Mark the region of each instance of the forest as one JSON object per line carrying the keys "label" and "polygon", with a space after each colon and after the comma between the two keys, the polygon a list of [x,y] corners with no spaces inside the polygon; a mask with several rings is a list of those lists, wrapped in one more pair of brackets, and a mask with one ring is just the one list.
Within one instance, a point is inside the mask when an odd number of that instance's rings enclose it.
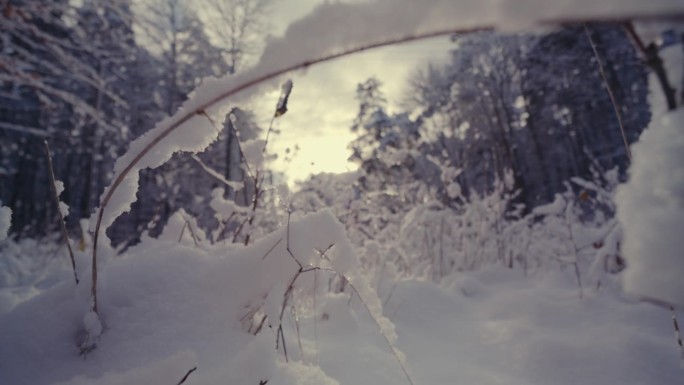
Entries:
{"label": "forest", "polygon": [[[674,1],[509,0],[496,2],[380,0],[308,3],[282,0],[3,0],[0,5],[0,384],[356,384],[360,383],[605,384],[677,383],[683,377],[684,350],[679,325],[684,316],[684,260],[679,246],[684,213],[684,4]],[[277,152],[271,143],[282,134],[278,123],[291,117],[294,101],[308,103],[298,83],[310,66],[343,66],[335,60],[372,49],[440,38],[450,47],[442,59],[415,64],[407,78],[355,78],[354,117],[343,127],[355,138],[346,145],[354,171],[315,173],[293,184],[284,169],[298,151]],[[281,13],[284,7],[309,7],[311,12],[294,21]],[[279,94],[270,111],[255,110],[256,100]],[[394,83],[403,85],[401,94],[385,92]]]}

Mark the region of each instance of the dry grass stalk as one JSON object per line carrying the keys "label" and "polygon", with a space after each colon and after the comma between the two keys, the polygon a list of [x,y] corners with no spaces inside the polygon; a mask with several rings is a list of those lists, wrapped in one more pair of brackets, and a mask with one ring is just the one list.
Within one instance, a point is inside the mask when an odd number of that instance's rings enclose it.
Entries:
{"label": "dry grass stalk", "polygon": [[75,282],[78,286],[79,281],[76,269],[75,260],[69,237],[67,232],[66,227],[62,213],[60,207],[60,203],[57,191],[55,178],[49,146],[47,140],[44,140],[44,145],[47,159],[48,163],[48,169],[51,181],[52,190],[57,208],[58,216],[62,235],[66,244],[70,259]]}

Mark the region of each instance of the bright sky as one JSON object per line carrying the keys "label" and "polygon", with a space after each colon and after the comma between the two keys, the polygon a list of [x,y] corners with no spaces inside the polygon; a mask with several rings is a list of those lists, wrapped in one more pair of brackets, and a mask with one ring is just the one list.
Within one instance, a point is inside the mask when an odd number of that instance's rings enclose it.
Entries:
{"label": "bright sky", "polygon": [[[297,155],[289,164],[280,160],[273,164],[274,170],[286,172],[290,186],[296,180],[302,180],[312,173],[327,172],[343,172],[355,169],[355,165],[347,162],[350,153],[346,146],[354,137],[349,128],[359,108],[354,96],[357,84],[372,76],[377,77],[383,84],[383,90],[390,104],[390,112],[402,96],[408,74],[420,64],[429,61],[445,60],[450,46],[449,39],[433,40],[380,49],[312,67],[305,72],[291,74],[294,86],[288,105],[288,113],[276,120],[276,128],[282,132],[270,140],[269,150],[283,159],[287,148],[300,147]],[[282,35],[288,23],[309,13],[320,0],[274,0],[274,16],[275,30]],[[259,125],[267,127],[280,93],[279,89],[274,91],[258,100],[252,108],[260,116]]]}

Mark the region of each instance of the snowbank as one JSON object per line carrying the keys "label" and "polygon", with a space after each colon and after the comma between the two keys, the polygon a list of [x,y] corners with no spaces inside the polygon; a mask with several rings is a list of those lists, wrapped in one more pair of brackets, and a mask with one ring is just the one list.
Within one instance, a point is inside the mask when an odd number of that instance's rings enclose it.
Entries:
{"label": "snowbank", "polygon": [[1,241],[7,238],[9,229],[11,225],[11,218],[12,212],[9,207],[0,206],[0,241]]}
{"label": "snowbank", "polygon": [[[295,366],[281,365],[284,353],[282,346],[276,350],[280,318],[290,358],[299,356],[297,338],[288,304],[303,305],[309,301],[310,294],[318,292],[320,311],[327,311],[336,322],[327,322],[341,327],[339,314],[348,313],[349,296],[330,296],[331,305],[327,305],[328,281],[339,273],[352,283],[391,342],[396,340],[395,328],[383,315],[380,300],[359,272],[357,258],[345,235],[342,225],[327,211],[303,217],[286,228],[264,237],[249,247],[219,244],[211,245],[178,240],[185,219],[182,213],[173,216],[158,240],[146,237],[123,256],[109,260],[100,270],[100,317],[103,329],[96,348],[83,359],[77,346],[83,337],[83,318],[89,307],[89,283],[85,282],[78,286],[68,279],[18,306],[0,318],[0,381],[13,384],[112,384],[135,383],[157,384],[177,383],[187,371],[196,366],[198,370],[191,374],[192,384],[243,383],[259,384],[261,380],[278,379],[278,384],[336,384],[315,362],[302,362]],[[304,266],[321,266],[331,270],[313,272],[303,273],[293,282],[299,267],[293,256]],[[389,373],[399,371],[386,345],[380,352],[391,367]],[[268,317],[257,337],[252,335],[264,314]],[[287,295],[289,285],[293,285],[292,299]],[[308,349],[313,358],[318,349]],[[368,312],[362,307],[361,314],[368,318]]]}
{"label": "snowbank", "polygon": [[616,199],[618,209],[617,214],[624,230],[623,252],[628,265],[624,277],[624,290],[639,296],[676,305],[684,305],[684,255],[682,251],[684,227],[684,109],[680,109],[654,121],[633,147],[633,163],[629,171],[630,175],[629,182],[619,188]]}
{"label": "snowbank", "polygon": [[572,271],[550,272],[542,279],[524,278],[522,272],[492,265],[479,271],[455,276],[448,289],[428,282],[412,281],[399,282],[384,310],[391,315],[401,337],[398,345],[406,354],[417,385],[437,384],[520,385],[542,384],[565,385],[588,384],[611,384],[632,385],[681,383],[681,375],[669,312],[645,303],[634,303],[623,299],[614,291],[578,298]]}

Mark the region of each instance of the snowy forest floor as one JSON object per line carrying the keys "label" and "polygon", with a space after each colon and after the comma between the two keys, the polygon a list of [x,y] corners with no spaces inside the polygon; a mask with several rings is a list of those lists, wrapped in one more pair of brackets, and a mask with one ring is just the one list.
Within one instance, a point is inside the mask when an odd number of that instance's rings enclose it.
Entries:
{"label": "snowy forest floor", "polygon": [[[266,379],[268,384],[399,384],[408,383],[376,323],[356,296],[323,290],[312,307],[312,298],[294,296],[295,312],[288,311],[283,322],[289,362],[285,362],[284,352],[275,350],[277,336],[275,324],[253,337],[236,327],[232,310],[243,295],[227,296],[214,290],[219,282],[230,290],[240,279],[238,272],[229,273],[217,261],[197,260],[199,252],[167,242],[167,247],[141,248],[136,257],[109,262],[104,317],[109,323],[97,349],[84,358],[78,355],[73,334],[83,309],[82,294],[74,293],[66,263],[45,264],[42,270],[16,259],[22,257],[4,252],[3,287],[0,294],[6,314],[0,316],[0,384],[176,384],[191,367],[199,368],[188,377],[186,384],[258,384]],[[406,355],[405,364],[414,384],[678,384],[682,377],[669,311],[655,306],[626,299],[611,281],[600,291],[585,288],[581,299],[573,272],[568,268],[525,277],[522,271],[489,265],[474,272],[455,273],[439,284],[415,278],[381,282],[378,297],[384,304],[383,313],[396,326],[396,347]],[[318,272],[318,286],[327,286],[323,272]],[[23,279],[11,281],[8,275],[23,272]],[[311,276],[301,287],[311,284]]]}

